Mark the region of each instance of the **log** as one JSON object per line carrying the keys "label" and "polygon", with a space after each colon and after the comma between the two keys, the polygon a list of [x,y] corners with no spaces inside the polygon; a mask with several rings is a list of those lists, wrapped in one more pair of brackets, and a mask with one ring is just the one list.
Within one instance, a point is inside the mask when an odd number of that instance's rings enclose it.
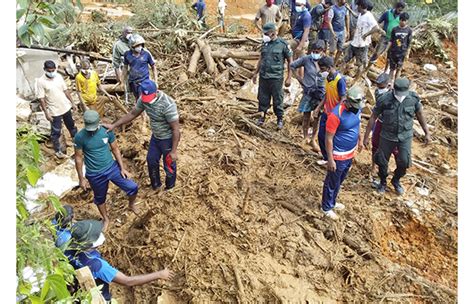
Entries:
{"label": "log", "polygon": [[95,281],[90,270],[88,266],[84,267],[76,270],[76,277],[82,290],[87,291],[91,291],[92,299],[91,304],[105,304],[106,302],[96,285]]}
{"label": "log", "polygon": [[113,102],[115,106],[125,114],[129,113],[128,112],[128,111],[125,107],[119,100],[119,98],[117,94],[116,93],[116,98],[112,98],[112,104]]}
{"label": "log", "polygon": [[78,55],[87,56],[93,59],[97,60],[111,63],[113,60],[102,56],[99,54],[92,52],[88,52],[72,50],[64,49],[60,48],[44,47],[36,45],[32,45],[28,47],[28,46],[22,44],[18,47],[26,48],[42,50],[54,51],[56,52],[68,54],[74,54]]}
{"label": "log", "polygon": [[102,86],[105,90],[106,91],[110,94],[120,93],[124,93],[124,87],[120,85],[116,84],[102,84]]}
{"label": "log", "polygon": [[188,70],[187,70],[191,76],[195,75],[197,67],[197,65],[201,56],[201,52],[199,46],[197,45],[195,45],[194,51],[191,57],[189,65]]}
{"label": "log", "polygon": [[210,43],[217,44],[240,44],[250,42],[248,41],[251,41],[246,38],[236,38],[234,39],[222,39],[218,40],[210,41]]}
{"label": "log", "polygon": [[448,113],[457,117],[458,115],[458,111],[457,107],[452,106],[443,104],[441,107],[441,108],[444,112]]}
{"label": "log", "polygon": [[224,61],[228,64],[233,67],[237,67],[240,65],[232,58],[228,58]]}
{"label": "log", "polygon": [[244,62],[240,65],[243,67],[247,69],[252,71],[256,70],[256,66],[253,65],[249,63],[245,62]]}
{"label": "log", "polygon": [[199,97],[185,96],[178,99],[181,101],[185,100],[196,101],[202,101],[215,100],[216,98],[216,96],[209,96]]}
{"label": "log", "polygon": [[204,57],[206,64],[207,68],[207,72],[212,75],[216,73],[216,63],[215,63],[212,55],[211,54],[211,49],[209,45],[205,42],[203,40],[197,39],[196,42],[198,45]]}
{"label": "log", "polygon": [[441,90],[441,91],[433,93],[428,94],[424,94],[420,96],[420,99],[429,99],[439,97],[448,93],[447,92],[446,90]]}
{"label": "log", "polygon": [[231,50],[223,48],[221,48],[216,51],[212,51],[211,54],[212,57],[215,58],[225,59],[230,58],[248,60],[255,60],[259,59],[261,53],[257,52],[241,51]]}
{"label": "log", "polygon": [[372,253],[367,249],[363,248],[360,244],[346,235],[343,238],[343,242],[349,247],[362,257],[367,260],[373,259],[374,257]]}
{"label": "log", "polygon": [[227,69],[225,65],[222,61],[223,60],[217,59],[217,62],[220,72],[224,72]]}

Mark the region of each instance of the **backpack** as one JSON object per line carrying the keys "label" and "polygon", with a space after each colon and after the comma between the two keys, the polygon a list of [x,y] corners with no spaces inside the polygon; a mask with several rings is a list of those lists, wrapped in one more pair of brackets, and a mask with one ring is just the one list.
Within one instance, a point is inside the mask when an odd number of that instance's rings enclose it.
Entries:
{"label": "backpack", "polygon": [[311,15],[312,20],[312,24],[311,28],[314,30],[318,30],[320,29],[323,22],[323,16],[325,12],[324,8],[322,4],[319,4],[314,7],[313,8],[310,13]]}

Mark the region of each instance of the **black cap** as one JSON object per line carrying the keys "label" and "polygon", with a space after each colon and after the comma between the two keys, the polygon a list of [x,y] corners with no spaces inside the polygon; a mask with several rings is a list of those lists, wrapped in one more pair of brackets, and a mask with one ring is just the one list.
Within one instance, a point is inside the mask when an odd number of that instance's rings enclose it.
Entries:
{"label": "black cap", "polygon": [[376,84],[384,84],[388,83],[389,79],[389,75],[387,73],[383,73],[379,75],[378,76],[375,81]]}

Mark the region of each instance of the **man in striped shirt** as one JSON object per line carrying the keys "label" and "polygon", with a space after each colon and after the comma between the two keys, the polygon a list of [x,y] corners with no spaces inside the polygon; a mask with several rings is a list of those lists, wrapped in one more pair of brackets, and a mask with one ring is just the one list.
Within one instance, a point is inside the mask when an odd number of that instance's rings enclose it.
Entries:
{"label": "man in striped shirt", "polygon": [[336,199],[342,183],[346,177],[352,164],[352,160],[356,153],[357,147],[362,147],[362,139],[360,135],[361,113],[364,97],[364,92],[362,88],[355,86],[348,91],[347,99],[337,105],[328,116],[325,130],[326,134],[326,146],[328,153],[327,172],[323,188],[322,201],[322,205],[321,209],[324,214],[335,221],[339,218],[333,210],[341,210],[346,207],[341,203],[337,203]]}

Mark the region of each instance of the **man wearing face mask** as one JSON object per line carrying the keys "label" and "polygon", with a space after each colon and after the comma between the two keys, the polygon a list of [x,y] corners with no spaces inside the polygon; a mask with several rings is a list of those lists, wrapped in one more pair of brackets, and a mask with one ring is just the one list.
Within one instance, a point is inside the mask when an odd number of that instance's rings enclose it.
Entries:
{"label": "man wearing face mask", "polygon": [[319,164],[325,164],[327,160],[327,155],[325,143],[325,135],[326,123],[328,116],[339,103],[343,102],[346,96],[346,90],[347,90],[345,77],[334,68],[334,61],[332,57],[325,56],[319,60],[318,64],[320,68],[322,77],[325,78],[325,96],[323,101],[318,106],[315,111],[319,113],[323,108],[323,112],[321,116],[318,135],[318,140],[321,153],[323,157],[323,161],[320,161]]}
{"label": "man wearing face mask", "polygon": [[396,78],[394,85],[394,90],[386,93],[380,96],[369,120],[364,137],[364,146],[368,148],[369,136],[375,121],[381,115],[383,115],[383,119],[378,149],[375,156],[375,161],[379,168],[379,174],[380,182],[376,190],[382,194],[386,192],[386,181],[388,174],[388,163],[393,150],[398,148],[398,155],[396,159],[397,166],[391,182],[398,195],[404,194],[404,189],[400,183],[400,179],[405,175],[407,169],[411,163],[411,146],[413,138],[413,121],[415,114],[425,133],[425,143],[428,144],[431,140],[430,134],[424,116],[420,99],[416,93],[409,90],[410,81],[406,78]]}
{"label": "man wearing face mask", "polygon": [[262,115],[256,123],[261,126],[265,120],[266,113],[270,106],[270,100],[273,99],[273,110],[277,117],[277,125],[278,129],[283,129],[283,117],[284,113],[283,104],[283,85],[284,63],[286,59],[288,67],[288,74],[285,82],[285,86],[289,86],[291,82],[291,74],[290,65],[292,62],[292,52],[286,41],[277,36],[276,27],[275,23],[266,23],[263,28],[263,44],[259,61],[258,60],[257,68],[252,79],[255,84],[258,75],[260,75],[259,79],[258,98],[259,103],[258,110]]}
{"label": "man wearing face mask", "polygon": [[340,188],[348,173],[350,168],[358,146],[360,151],[362,139],[360,135],[361,115],[361,110],[365,98],[363,89],[357,86],[350,89],[344,102],[338,104],[331,112],[328,117],[325,129],[326,134],[325,139],[328,153],[327,172],[323,187],[322,200],[322,212],[331,219],[335,220],[339,219],[334,210],[341,210],[345,208],[344,204],[336,202]]}
{"label": "man wearing face mask", "polygon": [[102,222],[94,220],[83,220],[76,223],[72,226],[72,241],[68,249],[65,253],[70,263],[76,270],[85,267],[89,267],[97,286],[102,286],[101,291],[102,295],[106,301],[112,301],[112,296],[109,285],[113,282],[126,287],[139,286],[159,279],[168,280],[174,278],[174,273],[166,268],[162,270],[146,274],[130,276],[128,276],[109,264],[101,255],[97,248],[104,244],[106,239],[102,231]]}
{"label": "man wearing face mask", "polygon": [[40,105],[45,115],[47,120],[51,122],[51,138],[54,148],[56,157],[62,159],[67,157],[62,151],[67,147],[61,147],[59,139],[61,135],[62,121],[64,121],[72,139],[76,135],[77,131],[72,115],[71,107],[76,110],[70,91],[61,75],[57,73],[56,64],[50,60],[44,61],[44,68],[45,74],[37,79],[37,96],[40,101]]}
{"label": "man wearing face mask", "polygon": [[[297,8],[299,5],[297,0],[289,0],[290,2],[290,7],[291,11],[290,18],[290,23],[291,29],[293,29],[295,25],[295,23],[298,17],[300,12],[302,12],[302,10]],[[311,7],[312,8],[308,0],[305,0],[303,1],[305,6],[308,11],[311,11]]]}
{"label": "man wearing face mask", "polygon": [[[102,87],[99,77],[96,71],[93,70],[89,61],[84,59],[81,63],[81,67],[80,72],[75,76],[76,84],[77,94],[81,104],[87,106],[87,108],[92,109],[98,112],[102,118],[104,114],[104,106],[107,99],[113,102],[117,105],[118,104],[119,108],[126,113],[127,111],[119,102]],[[102,92],[105,96],[97,96],[97,88]],[[87,109],[83,108],[84,112]]]}
{"label": "man wearing face mask", "polygon": [[[138,186],[134,181],[130,179],[130,174],[125,168],[115,136],[113,132],[107,132],[107,129],[100,125],[100,118],[98,112],[91,110],[87,110],[84,114],[84,122],[85,128],[78,132],[74,139],[75,153],[75,163],[80,185],[86,191],[90,186],[94,193],[94,201],[103,219],[104,225],[104,230],[108,228],[109,220],[106,204],[106,198],[110,181],[112,182],[126,193],[128,197],[128,206],[131,211],[137,213],[135,202],[138,191]],[[84,177],[83,170],[83,166],[85,160],[86,173]],[[115,159],[112,157],[112,153]]]}
{"label": "man wearing face mask", "polygon": [[[303,95],[298,110],[299,112],[303,113],[303,136],[307,144],[311,144],[312,148],[319,153],[319,149],[315,141],[315,137],[319,120],[319,113],[315,111],[315,115],[313,125],[313,133],[311,139],[309,138],[308,133],[311,117],[311,112],[315,110],[324,97],[325,93],[325,80],[319,73],[319,67],[317,63],[322,56],[325,49],[325,41],[319,40],[311,45],[311,53],[292,62],[290,66],[294,76],[302,86],[303,90]],[[302,78],[296,73],[296,69],[304,66],[304,78]]]}
{"label": "man wearing face mask", "polygon": [[123,83],[128,77],[128,84],[137,101],[140,95],[139,88],[141,82],[147,79],[150,79],[149,70],[149,66],[153,68],[153,73],[155,84],[157,81],[157,69],[153,57],[149,51],[144,48],[145,41],[142,36],[135,34],[130,39],[130,45],[131,49],[124,54],[124,68]]}
{"label": "man wearing face mask", "polygon": [[[294,54],[293,58],[298,59],[306,54],[306,50],[309,44],[309,34],[312,23],[312,18],[310,13],[306,5],[306,0],[296,0],[295,3],[296,4],[295,8],[297,15],[298,13],[296,20],[292,29],[292,36],[293,38],[290,42],[291,49],[293,50]],[[303,69],[299,68],[298,72],[301,77],[303,77]]]}
{"label": "man wearing face mask", "polygon": [[255,16],[254,22],[255,26],[259,29],[260,32],[263,32],[262,28],[259,24],[259,20],[261,17],[261,22],[262,26],[268,23],[275,23],[277,28],[279,28],[282,19],[282,15],[279,6],[275,5],[273,0],[266,0],[266,4],[261,7],[257,13],[256,18]]}
{"label": "man wearing face mask", "polygon": [[114,43],[112,51],[112,64],[115,71],[117,82],[121,83],[123,79],[122,72],[123,65],[124,59],[124,55],[126,51],[130,50],[129,44],[129,40],[132,36],[133,30],[130,26],[125,26],[119,39]]}

